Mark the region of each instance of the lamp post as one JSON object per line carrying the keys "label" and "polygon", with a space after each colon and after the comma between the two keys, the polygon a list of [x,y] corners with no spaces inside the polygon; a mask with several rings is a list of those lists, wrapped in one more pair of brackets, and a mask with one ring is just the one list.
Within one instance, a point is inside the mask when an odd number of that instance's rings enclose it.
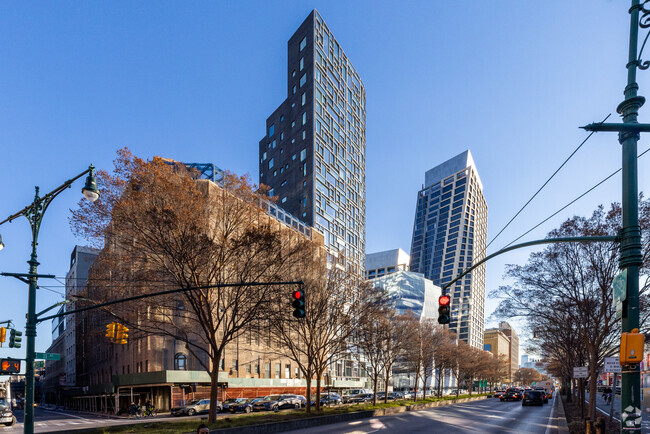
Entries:
{"label": "lamp post", "polygon": [[[82,190],[84,197],[92,202],[100,198],[94,173],[95,169],[91,164],[88,169],[73,178],[68,180],[45,196],[39,196],[39,186],[35,187],[35,196],[33,202],[20,211],[0,222],[0,226],[7,222],[11,222],[21,216],[26,217],[30,224],[32,231],[32,251],[29,259],[29,274],[7,273],[2,273],[2,275],[15,277],[29,285],[28,300],[28,308],[25,332],[26,340],[25,404],[24,425],[24,432],[30,434],[34,433],[34,375],[35,343],[37,319],[36,310],[36,295],[37,281],[39,277],[53,278],[53,275],[38,275],[37,270],[38,265],[37,256],[38,235],[43,216],[52,200],[65,190],[70,187],[73,182],[87,174],[86,182]],[[0,250],[4,247],[0,236]]]}

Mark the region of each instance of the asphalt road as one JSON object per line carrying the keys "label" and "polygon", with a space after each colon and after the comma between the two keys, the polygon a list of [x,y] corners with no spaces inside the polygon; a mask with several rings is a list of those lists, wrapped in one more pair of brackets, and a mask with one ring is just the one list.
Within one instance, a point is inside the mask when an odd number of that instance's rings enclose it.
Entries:
{"label": "asphalt road", "polygon": [[506,433],[531,433],[550,434],[557,433],[557,411],[555,407],[560,402],[554,398],[542,407],[522,407],[521,402],[502,402],[494,397],[483,400],[428,409],[424,410],[322,426],[293,432],[316,434],[342,433],[353,434],[371,433],[382,431],[389,433]]}

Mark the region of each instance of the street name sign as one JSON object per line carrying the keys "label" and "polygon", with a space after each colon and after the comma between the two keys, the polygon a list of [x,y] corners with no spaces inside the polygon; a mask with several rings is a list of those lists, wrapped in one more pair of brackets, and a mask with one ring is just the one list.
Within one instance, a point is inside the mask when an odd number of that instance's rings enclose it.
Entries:
{"label": "street name sign", "polygon": [[617,275],[614,279],[612,284],[613,288],[613,294],[614,302],[616,309],[616,319],[621,319],[622,315],[622,303],[626,298],[627,269],[625,269]]}
{"label": "street name sign", "polygon": [[621,373],[621,369],[620,362],[619,358],[611,357],[607,358],[605,358],[603,371],[607,373],[615,373],[619,374]]}
{"label": "street name sign", "polygon": [[576,378],[588,378],[588,367],[574,367],[573,370],[573,377]]}
{"label": "street name sign", "polygon": [[60,354],[58,353],[35,353],[35,359],[48,360],[60,360]]}

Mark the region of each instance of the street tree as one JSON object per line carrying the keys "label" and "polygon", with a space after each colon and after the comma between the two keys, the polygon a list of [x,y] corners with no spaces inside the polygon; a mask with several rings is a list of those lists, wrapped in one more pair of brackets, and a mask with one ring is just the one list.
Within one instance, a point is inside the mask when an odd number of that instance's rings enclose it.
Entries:
{"label": "street tree", "polygon": [[[509,266],[505,275],[515,281],[514,285],[502,286],[491,295],[502,299],[496,312],[497,317],[505,318],[524,316],[536,324],[552,321],[554,317],[574,316],[576,327],[570,331],[578,337],[579,345],[584,348],[586,356],[585,364],[589,366],[590,401],[588,418],[595,418],[596,390],[598,368],[607,354],[611,354],[615,349],[619,330],[612,298],[612,282],[618,271],[618,245],[614,243],[590,242],[550,244],[543,251],[531,253],[527,264],[522,266]],[[621,226],[621,210],[619,204],[613,204],[607,212],[601,205],[589,218],[576,216],[566,221],[557,229],[549,232],[549,238],[587,236],[615,235]],[[640,201],[640,224],[643,229],[643,264],[640,274],[647,274],[649,253],[648,223],[650,223],[650,205],[642,197]],[[641,298],[648,299],[647,288],[641,288]]]}
{"label": "street tree", "polygon": [[312,379],[316,378],[316,410],[320,411],[320,399],[321,381],[328,367],[334,362],[349,355],[350,350],[354,348],[354,335],[359,326],[359,318],[363,316],[376,317],[378,311],[383,309],[383,296],[368,283],[347,272],[335,262],[327,263],[325,255],[311,254],[315,259],[308,268],[304,277],[306,292],[306,317],[297,321],[287,321],[287,317],[280,309],[276,310],[277,314],[271,318],[270,326],[277,351],[285,355],[298,365],[307,383],[307,412],[311,412],[311,391]]}
{"label": "street tree", "polygon": [[524,385],[529,386],[534,382],[541,380],[541,374],[536,370],[532,368],[524,368],[526,367],[518,369],[513,376],[513,381],[520,384]]}
{"label": "street tree", "polygon": [[248,329],[254,321],[272,316],[278,298],[292,289],[268,283],[292,280],[313,243],[302,235],[270,219],[262,208],[268,197],[246,177],[225,173],[221,185],[202,179],[181,164],[172,164],[157,157],[150,161],[140,160],[124,149],[118,152],[113,174],[101,172],[99,181],[103,194],[98,207],[88,207],[83,204],[72,214],[71,222],[74,232],[97,246],[104,245],[89,280],[96,302],[120,299],[137,294],[145,294],[171,288],[188,288],[183,293],[115,305],[110,312],[132,329],[144,335],[166,336],[185,343],[187,349],[209,374],[211,379],[209,421],[215,421],[219,369],[225,347]]}

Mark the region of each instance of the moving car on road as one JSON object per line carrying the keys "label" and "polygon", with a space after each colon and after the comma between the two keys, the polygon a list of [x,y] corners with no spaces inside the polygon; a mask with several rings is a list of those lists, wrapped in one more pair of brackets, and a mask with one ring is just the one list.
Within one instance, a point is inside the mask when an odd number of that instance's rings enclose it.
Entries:
{"label": "moving car on road", "polygon": [[502,401],[515,401],[521,399],[521,395],[519,390],[515,388],[509,388],[505,393],[500,399]]}
{"label": "moving car on road", "polygon": [[543,406],[544,402],[543,399],[543,391],[537,390],[525,390],[523,395],[522,402],[522,406],[535,405]]}

